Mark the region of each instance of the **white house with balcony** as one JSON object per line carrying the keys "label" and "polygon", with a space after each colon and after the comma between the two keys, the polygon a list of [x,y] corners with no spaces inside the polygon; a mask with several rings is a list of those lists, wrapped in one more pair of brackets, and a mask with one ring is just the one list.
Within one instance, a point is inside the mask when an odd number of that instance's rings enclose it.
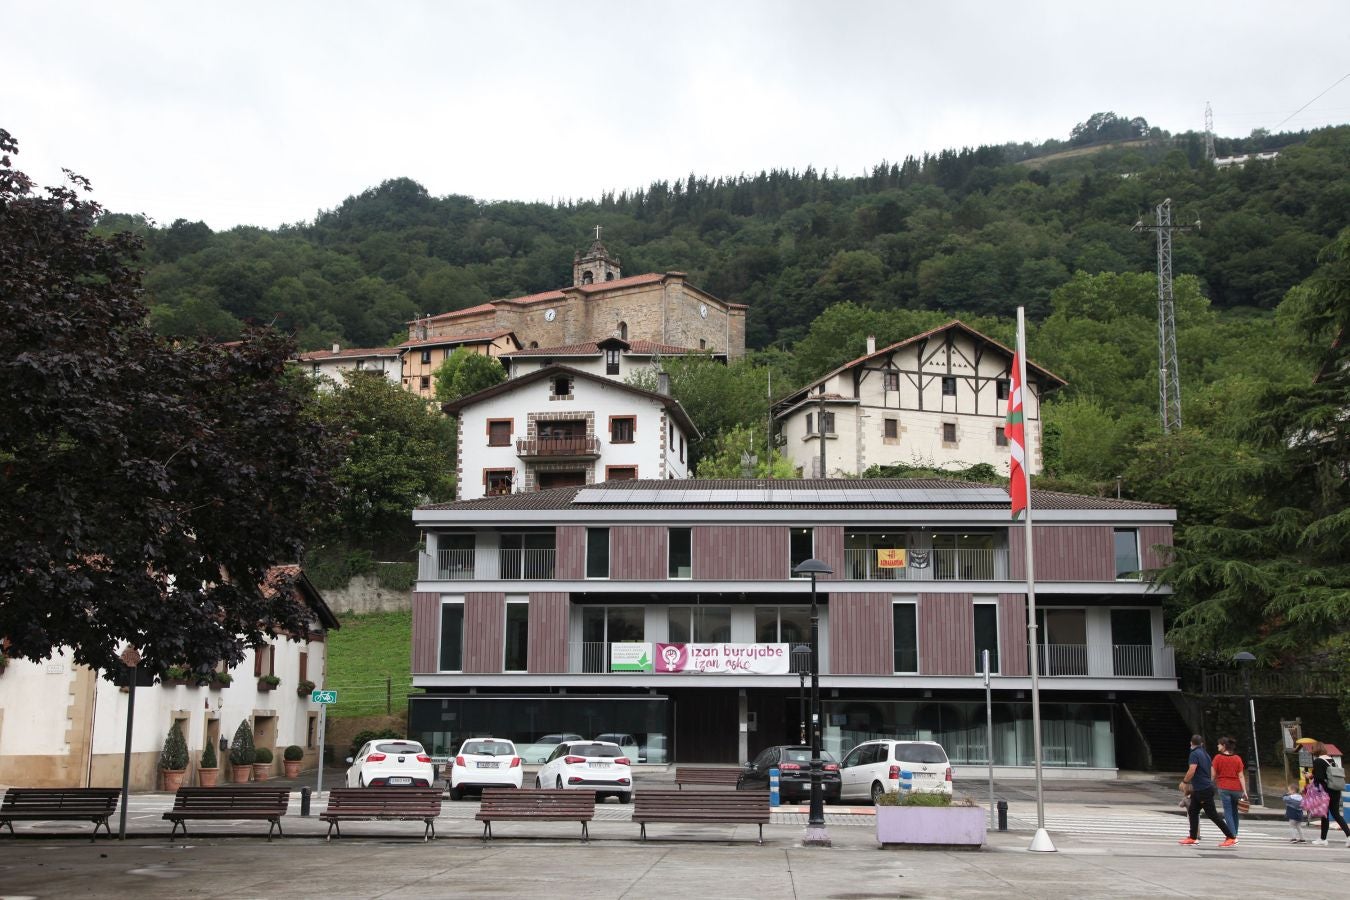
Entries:
{"label": "white house with balcony", "polygon": [[458,420],[457,461],[457,498],[462,500],[611,481],[642,479],[683,479],[689,477],[689,447],[699,433],[681,406],[670,394],[644,390],[596,373],[554,363],[443,406],[444,411]]}
{"label": "white house with balcony", "polygon": [[329,390],[342,384],[344,373],[350,371],[375,372],[397,386],[401,381],[402,364],[400,350],[396,348],[343,348],[335,342],[330,350],[306,352],[295,356],[295,363],[320,384],[320,390]]}

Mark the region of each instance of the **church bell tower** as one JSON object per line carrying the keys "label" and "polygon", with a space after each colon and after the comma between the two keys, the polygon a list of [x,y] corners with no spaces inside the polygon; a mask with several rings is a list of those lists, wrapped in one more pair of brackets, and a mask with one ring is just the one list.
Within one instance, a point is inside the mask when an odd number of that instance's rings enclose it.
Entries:
{"label": "church bell tower", "polygon": [[595,239],[584,254],[579,251],[574,255],[573,278],[573,286],[579,286],[616,280],[621,277],[620,262],[618,258],[610,254],[601,241],[601,226],[595,226]]}

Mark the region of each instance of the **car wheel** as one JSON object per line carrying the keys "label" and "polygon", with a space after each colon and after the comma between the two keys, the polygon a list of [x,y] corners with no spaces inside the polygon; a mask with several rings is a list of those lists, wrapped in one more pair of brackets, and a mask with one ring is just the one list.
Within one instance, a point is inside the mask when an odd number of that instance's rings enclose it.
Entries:
{"label": "car wheel", "polygon": [[876,805],[881,797],[886,793],[882,785],[878,782],[874,782],[871,789],[870,798],[873,805]]}
{"label": "car wheel", "polygon": [[621,805],[622,804],[629,804],[632,795],[628,792],[622,792],[616,795]]}
{"label": "car wheel", "polygon": [[556,789],[563,789],[564,787],[563,782],[560,776],[557,776],[555,785]]}
{"label": "car wheel", "polygon": [[463,792],[461,788],[451,786],[449,794],[451,802],[457,802],[461,800],[463,796]]}
{"label": "car wheel", "polygon": [[537,776],[534,783],[535,790],[542,789],[542,784],[539,778]]}

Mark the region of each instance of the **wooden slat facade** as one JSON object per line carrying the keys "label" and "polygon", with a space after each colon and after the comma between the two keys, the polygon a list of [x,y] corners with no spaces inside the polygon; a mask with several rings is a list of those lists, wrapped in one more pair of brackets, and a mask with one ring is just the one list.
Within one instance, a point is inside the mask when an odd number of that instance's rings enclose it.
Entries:
{"label": "wooden slat facade", "polygon": [[785,526],[704,526],[692,528],[693,578],[699,580],[781,580],[789,576],[789,529]]}
{"label": "wooden slat facade", "polygon": [[413,592],[412,597],[412,633],[411,666],[413,675],[438,672],[439,618],[440,594],[433,592]]}
{"label": "wooden slat facade", "polygon": [[579,580],[584,578],[585,566],[586,530],[584,526],[569,526],[558,526],[556,530],[556,550],[555,577],[563,580]]}
{"label": "wooden slat facade", "polygon": [[891,593],[849,593],[829,595],[829,624],[830,674],[868,675],[873,674],[890,674],[894,671],[892,597]]}
{"label": "wooden slat facade", "polygon": [[556,592],[541,592],[529,594],[527,669],[530,674],[565,673],[567,668],[569,615],[570,606],[568,594]]}
{"label": "wooden slat facade", "polygon": [[642,581],[651,580],[665,580],[668,576],[668,528],[664,526],[623,526],[610,528],[610,578],[616,580]]}
{"label": "wooden slat facade", "polygon": [[921,593],[918,600],[919,652],[921,675],[958,675],[969,676],[974,674],[974,623],[972,595],[968,593],[953,593],[947,594]]}
{"label": "wooden slat facade", "polygon": [[464,651],[463,672],[468,673],[501,673],[503,668],[505,613],[505,594],[498,592],[473,592],[465,594]]}
{"label": "wooden slat facade", "polygon": [[840,526],[816,526],[813,533],[815,557],[829,566],[833,571],[832,575],[818,576],[818,580],[825,581],[829,580],[836,581],[843,580],[844,570],[844,528]]}
{"label": "wooden slat facade", "polygon": [[[1104,526],[1034,526],[1035,577],[1037,581],[1115,581],[1115,573],[1113,528]],[[1025,527],[1014,527],[1009,529],[1008,535],[1010,576],[1012,580],[1025,580]]]}
{"label": "wooden slat facade", "polygon": [[1161,553],[1154,549],[1158,545],[1169,547],[1173,546],[1173,528],[1169,525],[1162,526],[1143,526],[1138,528],[1142,567],[1145,572],[1161,568],[1169,563],[1168,556],[1165,552]]}
{"label": "wooden slat facade", "polygon": [[1029,665],[1027,647],[1028,630],[1026,594],[998,594],[998,618],[1000,653],[1000,674],[1007,676],[1025,676],[1029,674]]}

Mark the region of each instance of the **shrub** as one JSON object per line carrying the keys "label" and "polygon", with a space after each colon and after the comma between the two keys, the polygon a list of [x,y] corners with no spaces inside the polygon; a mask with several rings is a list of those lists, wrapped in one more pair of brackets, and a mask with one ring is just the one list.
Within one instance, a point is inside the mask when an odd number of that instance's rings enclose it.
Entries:
{"label": "shrub", "polygon": [[390,729],[382,730],[365,730],[358,733],[353,737],[349,755],[354,757],[364,744],[370,741],[384,739],[404,739],[404,735],[398,731]]}
{"label": "shrub", "polygon": [[316,686],[314,682],[304,678],[303,680],[299,681],[296,687],[297,696],[307,696],[314,690]]}
{"label": "shrub", "polygon": [[304,751],[299,745],[287,745],[283,752],[283,759],[287,761],[298,761],[303,759]]}
{"label": "shrub", "polygon": [[214,742],[208,742],[205,747],[202,753],[200,763],[200,768],[213,769],[218,768],[218,762]]}
{"label": "shrub", "polygon": [[165,670],[162,681],[167,682],[171,682],[175,681],[182,682],[186,681],[190,678],[191,674],[186,668],[175,666],[170,666]]}
{"label": "shrub", "polygon": [[231,764],[239,766],[250,765],[255,761],[255,750],[251,726],[249,720],[242,720],[236,731],[230,746],[229,755]]}
{"label": "shrub", "polygon": [[952,805],[951,795],[925,792],[907,791],[909,792],[888,792],[877,799],[877,806],[945,807]]}
{"label": "shrub", "polygon": [[186,770],[188,763],[188,753],[187,746],[178,721],[174,720],[166,737],[161,753],[160,768],[164,770],[175,771]]}
{"label": "shrub", "polygon": [[269,674],[260,676],[259,679],[260,683],[266,684],[275,687],[280,684],[281,680],[278,676]]}
{"label": "shrub", "polygon": [[375,571],[377,584],[384,589],[400,593],[405,593],[411,590],[417,579],[417,568],[415,563],[383,563],[378,565]]}
{"label": "shrub", "polygon": [[229,672],[214,672],[211,679],[216,683],[222,686],[228,686],[232,683],[233,677]]}
{"label": "shrub", "polygon": [[265,747],[260,747],[255,750],[254,757],[254,762],[261,764],[270,764],[273,760],[273,754],[271,750]]}

